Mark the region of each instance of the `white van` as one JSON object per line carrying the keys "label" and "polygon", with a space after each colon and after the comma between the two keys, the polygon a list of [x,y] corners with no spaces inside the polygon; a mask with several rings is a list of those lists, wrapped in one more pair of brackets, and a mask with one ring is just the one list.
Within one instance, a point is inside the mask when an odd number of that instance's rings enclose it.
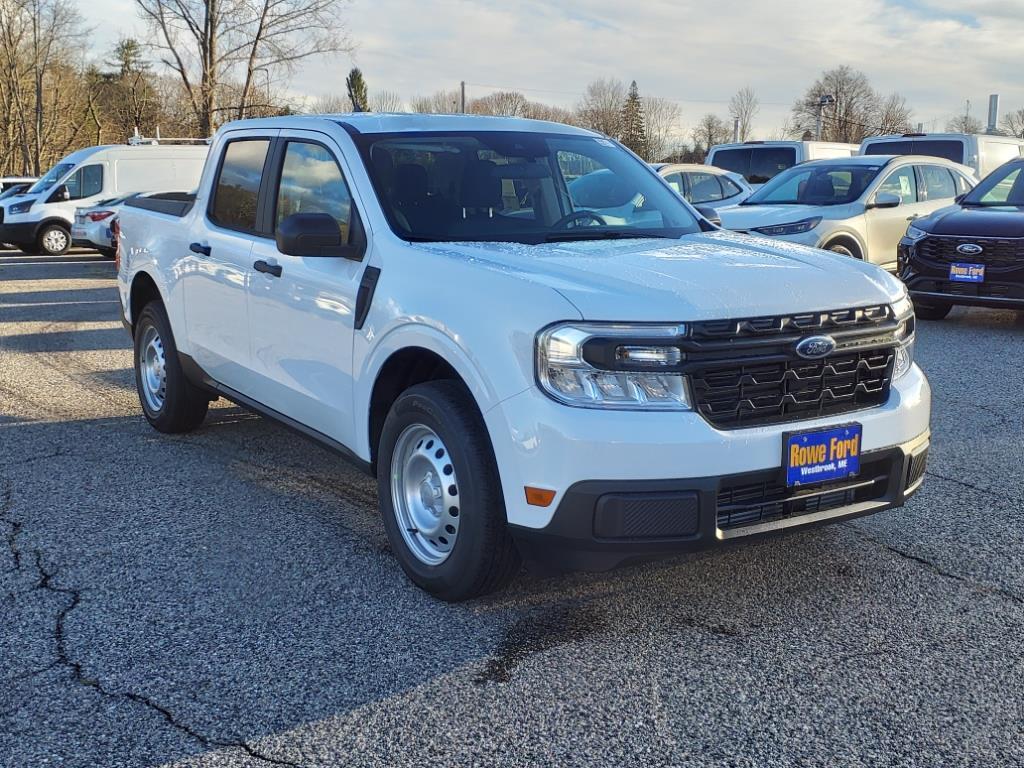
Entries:
{"label": "white van", "polygon": [[76,209],[130,193],[170,189],[192,189],[198,184],[208,151],[208,143],[188,145],[100,145],[73,152],[59,162],[23,194],[0,202],[0,242],[12,243],[25,252],[57,255],[65,252],[72,244],[71,231]]}
{"label": "white van", "polygon": [[752,185],[757,186],[763,184],[780,172],[800,163],[810,160],[849,157],[857,154],[858,146],[853,144],[815,141],[748,141],[740,143],[719,144],[711,147],[704,163],[740,174]]}
{"label": "white van", "polygon": [[859,154],[868,155],[924,155],[944,158],[971,167],[981,179],[1006,162],[1024,156],[1024,139],[1000,135],[951,133],[911,133],[867,138],[862,142]]}

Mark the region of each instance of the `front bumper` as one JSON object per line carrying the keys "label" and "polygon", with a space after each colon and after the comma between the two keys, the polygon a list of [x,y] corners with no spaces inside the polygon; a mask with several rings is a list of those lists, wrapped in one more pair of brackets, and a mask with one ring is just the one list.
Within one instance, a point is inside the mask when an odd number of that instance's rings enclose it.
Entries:
{"label": "front bumper", "polygon": [[809,527],[870,514],[900,506],[922,486],[930,437],[926,434],[907,444],[862,455],[860,475],[844,481],[794,489],[785,487],[785,472],[780,468],[728,476],[646,481],[586,481],[575,484],[566,491],[549,524],[542,529],[512,526],[511,531],[524,558],[567,570],[605,570],[621,564],[721,546],[740,541],[761,538],[791,529]]}
{"label": "front bumper", "polygon": [[8,223],[0,224],[0,242],[12,243],[23,245],[27,245],[35,242],[38,229],[38,222],[12,222]]}
{"label": "front bumper", "polygon": [[[898,247],[898,275],[906,285],[912,299],[926,303],[959,305],[1009,309],[1024,309],[1024,259],[1017,264],[986,264],[985,280],[980,283],[950,281],[949,276],[950,263],[943,261],[930,261],[917,253],[916,242],[903,237]],[[964,256],[962,262],[971,262],[972,258]]]}

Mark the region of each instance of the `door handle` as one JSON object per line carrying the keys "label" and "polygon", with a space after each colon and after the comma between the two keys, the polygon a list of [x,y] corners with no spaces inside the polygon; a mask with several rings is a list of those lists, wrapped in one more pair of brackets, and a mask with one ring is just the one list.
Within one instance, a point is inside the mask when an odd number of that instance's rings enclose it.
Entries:
{"label": "door handle", "polygon": [[210,256],[211,252],[211,247],[197,242],[190,243],[189,250],[192,252],[204,256]]}
{"label": "door handle", "polygon": [[254,270],[276,277],[280,277],[282,273],[282,266],[275,264],[270,264],[263,260],[258,260],[253,264]]}

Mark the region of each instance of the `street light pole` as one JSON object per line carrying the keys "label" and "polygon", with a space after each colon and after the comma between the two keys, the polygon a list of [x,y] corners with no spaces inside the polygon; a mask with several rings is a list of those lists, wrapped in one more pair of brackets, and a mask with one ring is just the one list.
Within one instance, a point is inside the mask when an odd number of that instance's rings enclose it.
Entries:
{"label": "street light pole", "polygon": [[815,136],[816,140],[821,141],[823,126],[823,112],[826,105],[834,104],[835,100],[834,96],[830,94],[822,94],[819,98],[817,113],[816,128]]}

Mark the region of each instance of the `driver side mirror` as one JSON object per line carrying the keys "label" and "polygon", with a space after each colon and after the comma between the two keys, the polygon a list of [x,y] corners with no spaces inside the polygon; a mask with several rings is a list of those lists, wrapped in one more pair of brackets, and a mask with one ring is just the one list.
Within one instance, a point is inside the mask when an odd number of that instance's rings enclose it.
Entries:
{"label": "driver side mirror", "polygon": [[900,196],[890,193],[886,193],[882,192],[877,194],[873,202],[867,207],[882,209],[899,207],[902,203]]}
{"label": "driver side mirror", "polygon": [[957,204],[961,204],[966,196],[966,193],[962,193],[956,196],[955,195],[954,202]]}
{"label": "driver side mirror", "polygon": [[343,242],[339,222],[332,216],[326,213],[299,213],[288,216],[277,226],[276,241],[278,250],[283,254],[301,257],[341,257],[360,262],[366,250],[366,236],[359,216],[354,206],[351,210],[351,221],[348,234],[348,242]]}
{"label": "driver side mirror", "polygon": [[66,185],[62,184],[56,188],[50,197],[48,201],[57,202],[68,202],[71,198],[70,193]]}
{"label": "driver side mirror", "polygon": [[718,227],[721,227],[721,219],[717,210],[709,206],[695,206],[696,210],[704,219]]}

